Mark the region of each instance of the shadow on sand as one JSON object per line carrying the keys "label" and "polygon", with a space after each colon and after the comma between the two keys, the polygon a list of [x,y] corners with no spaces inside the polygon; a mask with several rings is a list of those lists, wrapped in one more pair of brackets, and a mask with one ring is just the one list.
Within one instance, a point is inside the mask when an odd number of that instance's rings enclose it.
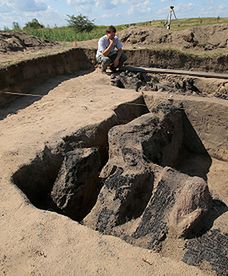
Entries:
{"label": "shadow on sand", "polygon": [[90,73],[94,70],[92,69],[84,71],[79,71],[75,73],[62,75],[51,78],[41,84],[36,86],[35,88],[31,88],[31,90],[29,91],[13,92],[15,91],[0,91],[0,94],[6,94],[8,98],[9,97],[12,97],[6,107],[0,108],[0,120],[2,120],[8,116],[9,115],[15,114],[19,111],[29,106],[35,102],[41,100],[43,96],[47,95],[49,92],[63,82],[76,77],[85,75]]}

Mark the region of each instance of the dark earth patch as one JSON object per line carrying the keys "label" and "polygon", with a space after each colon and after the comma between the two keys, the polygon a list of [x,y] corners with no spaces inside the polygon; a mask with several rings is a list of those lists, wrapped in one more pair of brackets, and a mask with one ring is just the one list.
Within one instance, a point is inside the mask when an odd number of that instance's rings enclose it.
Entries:
{"label": "dark earth patch", "polygon": [[228,254],[228,235],[226,232],[225,234],[221,232],[217,229],[214,229],[209,231],[202,236],[201,237],[189,240],[185,245],[186,251],[183,258],[183,261],[190,265],[199,266],[201,265],[203,261],[208,262],[216,273],[221,276],[226,276],[228,271],[227,272],[227,267],[228,262],[227,258]]}

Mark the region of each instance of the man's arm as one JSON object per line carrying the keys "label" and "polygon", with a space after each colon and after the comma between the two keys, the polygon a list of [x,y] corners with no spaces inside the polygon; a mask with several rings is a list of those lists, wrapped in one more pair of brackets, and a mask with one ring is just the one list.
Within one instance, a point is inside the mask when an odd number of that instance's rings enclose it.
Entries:
{"label": "man's arm", "polygon": [[109,46],[101,53],[105,56],[108,56],[112,49],[114,43],[114,39],[109,39]]}

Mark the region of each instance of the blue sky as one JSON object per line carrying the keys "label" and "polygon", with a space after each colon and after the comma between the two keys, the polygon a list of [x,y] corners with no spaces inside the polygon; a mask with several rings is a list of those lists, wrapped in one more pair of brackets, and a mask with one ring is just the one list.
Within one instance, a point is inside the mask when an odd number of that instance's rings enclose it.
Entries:
{"label": "blue sky", "polygon": [[60,26],[66,25],[67,14],[72,15],[77,15],[81,13],[95,20],[95,24],[100,25],[114,25],[159,19],[163,19],[167,17],[169,6],[174,4],[177,17],[179,18],[194,17],[228,17],[228,0],[222,0],[218,1],[214,0],[203,0],[199,1],[193,0],[191,1],[167,0],[107,0],[25,0],[0,0],[0,28],[6,26],[11,27],[14,20],[22,26],[27,22],[36,17],[42,24],[53,26],[55,25]]}

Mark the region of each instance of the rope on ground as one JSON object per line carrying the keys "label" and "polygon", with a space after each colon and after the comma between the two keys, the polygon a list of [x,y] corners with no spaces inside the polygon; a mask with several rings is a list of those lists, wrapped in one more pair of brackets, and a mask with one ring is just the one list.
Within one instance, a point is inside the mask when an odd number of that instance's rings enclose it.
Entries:
{"label": "rope on ground", "polygon": [[142,106],[148,106],[146,104],[142,104],[128,103],[124,103],[124,105],[129,105]]}
{"label": "rope on ground", "polygon": [[0,90],[0,94],[8,94],[14,96],[12,95],[24,96],[39,97],[43,97],[43,95],[31,94],[21,93],[15,92],[1,91]]}

